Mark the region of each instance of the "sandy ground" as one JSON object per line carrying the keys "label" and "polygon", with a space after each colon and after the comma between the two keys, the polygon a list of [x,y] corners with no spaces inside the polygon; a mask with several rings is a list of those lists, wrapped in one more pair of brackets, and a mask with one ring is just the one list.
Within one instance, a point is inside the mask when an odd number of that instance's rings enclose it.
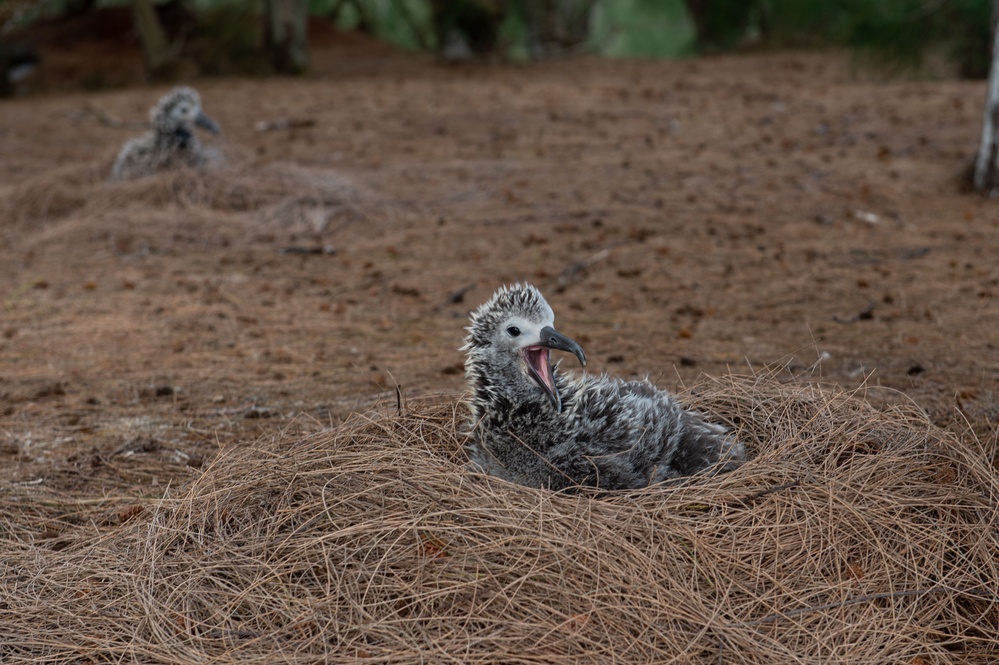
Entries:
{"label": "sandy ground", "polygon": [[[461,343],[468,312],[502,283],[530,280],[547,294],[561,329],[586,347],[590,371],[652,378],[665,389],[693,382],[699,376],[776,370],[781,377],[853,387],[875,404],[914,401],[942,426],[973,432],[994,451],[999,423],[999,204],[963,191],[961,178],[978,145],[984,82],[875,80],[857,74],[841,54],[756,54],[677,62],[571,60],[528,66],[450,65],[351,39],[332,39],[317,49],[315,73],[303,79],[258,78],[193,80],[223,134],[206,140],[226,154],[226,167],[207,173],[180,172],[122,184],[106,181],[114,156],[124,141],[142,131],[148,109],[170,86],[133,85],[94,93],[52,85],[42,93],[0,103],[0,490],[16,497],[42,491],[88,496],[155,495],[198,472],[221,447],[276,434],[321,429],[365,408],[395,412],[397,399],[458,398],[463,389]],[[258,132],[260,121],[291,126]]]}

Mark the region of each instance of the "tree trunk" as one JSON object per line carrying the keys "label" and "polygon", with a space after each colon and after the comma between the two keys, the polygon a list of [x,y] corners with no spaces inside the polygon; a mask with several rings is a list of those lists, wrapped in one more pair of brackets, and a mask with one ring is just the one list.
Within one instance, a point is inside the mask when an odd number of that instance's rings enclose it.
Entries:
{"label": "tree trunk", "polygon": [[0,98],[7,97],[12,94],[12,87],[10,81],[10,64],[6,52],[6,46],[0,41]]}
{"label": "tree trunk", "polygon": [[999,0],[993,0],[993,49],[980,147],[977,155],[973,179],[974,188],[993,197],[999,196],[999,30],[996,25],[999,20]]}
{"label": "tree trunk", "polygon": [[171,47],[151,0],[132,0],[133,20],[138,30],[147,71],[153,78],[161,78],[168,77],[174,73],[177,62],[176,55]]}
{"label": "tree trunk", "polygon": [[307,26],[308,20],[308,0],[265,0],[266,12],[266,46],[270,54],[271,61],[276,70],[283,73],[301,74],[308,69],[309,61]]}
{"label": "tree trunk", "polygon": [[590,21],[595,0],[522,0],[519,4],[526,26],[526,38],[528,52],[533,59],[539,60],[548,55],[564,53],[576,48],[585,43],[590,34]]}
{"label": "tree trunk", "polygon": [[745,37],[750,25],[753,13],[759,3],[748,0],[686,0],[687,9],[695,27],[698,49],[703,53],[718,49],[725,50],[737,46]]}

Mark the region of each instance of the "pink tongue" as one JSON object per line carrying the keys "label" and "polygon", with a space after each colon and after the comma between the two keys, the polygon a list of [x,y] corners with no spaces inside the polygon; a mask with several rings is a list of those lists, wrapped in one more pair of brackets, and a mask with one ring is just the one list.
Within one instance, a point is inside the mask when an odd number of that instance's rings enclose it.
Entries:
{"label": "pink tongue", "polygon": [[555,388],[552,381],[552,375],[550,367],[550,352],[546,349],[537,348],[539,349],[531,349],[529,357],[535,370],[549,389],[553,391]]}

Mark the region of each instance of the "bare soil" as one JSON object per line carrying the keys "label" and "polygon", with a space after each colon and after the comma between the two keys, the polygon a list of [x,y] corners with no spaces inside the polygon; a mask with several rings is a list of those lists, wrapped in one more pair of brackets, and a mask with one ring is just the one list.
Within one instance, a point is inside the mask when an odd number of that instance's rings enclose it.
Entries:
{"label": "bare soil", "polygon": [[[783,365],[780,375],[856,388],[875,405],[912,401],[943,426],[975,437],[994,452],[999,424],[999,209],[996,202],[965,191],[962,180],[978,144],[985,87],[983,82],[880,80],[858,71],[839,53],[763,53],[674,62],[574,59],[527,66],[447,65],[344,34],[317,40],[314,72],[305,78],[209,78],[191,81],[224,133],[205,140],[226,154],[226,166],[216,171],[167,173],[127,184],[106,181],[120,145],[143,130],[148,110],[170,86],[140,84],[134,45],[121,44],[119,77],[93,75],[107,64],[104,50],[87,66],[87,42],[70,42],[45,62],[75,63],[60,71],[42,68],[36,93],[0,103],[0,487],[12,499],[45,493],[92,497],[149,495],[195,475],[225,445],[330,426],[359,410],[395,412],[397,402],[430,395],[457,399],[463,389],[461,345],[467,313],[501,284],[528,279],[546,292],[562,330],[585,346],[591,371],[629,377],[648,375],[666,389],[693,382],[699,374],[720,375]],[[95,79],[124,87],[95,92],[80,91]],[[58,535],[39,524],[39,538]]]}

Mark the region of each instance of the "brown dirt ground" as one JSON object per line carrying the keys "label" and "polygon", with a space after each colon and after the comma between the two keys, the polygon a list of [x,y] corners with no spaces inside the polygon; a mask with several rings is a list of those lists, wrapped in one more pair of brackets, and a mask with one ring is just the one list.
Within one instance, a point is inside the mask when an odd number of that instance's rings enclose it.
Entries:
{"label": "brown dirt ground", "polygon": [[[119,46],[117,77],[105,73],[108,46],[76,40],[45,61],[35,94],[0,103],[0,488],[12,500],[48,493],[88,497],[152,495],[196,473],[220,447],[282,432],[313,431],[371,406],[394,413],[397,397],[459,396],[463,388],[460,347],[467,313],[502,283],[529,279],[548,294],[562,330],[585,345],[592,370],[627,377],[648,375],[665,389],[711,375],[785,365],[780,375],[857,387],[875,404],[912,400],[946,428],[969,429],[994,450],[999,417],[999,209],[997,203],[963,191],[961,179],[977,147],[985,87],[983,82],[880,80],[858,75],[842,53],[755,54],[676,62],[575,59],[528,66],[447,65],[348,36],[328,34],[317,42],[314,73],[305,78],[222,78],[193,80],[224,134],[208,141],[226,153],[228,165],[217,172],[164,174],[132,183],[107,183],[111,163],[122,142],[142,131],[148,108],[169,88],[137,83],[135,44]],[[294,128],[257,132],[256,123],[291,119]],[[81,82],[99,80],[124,87],[81,93]]]}

